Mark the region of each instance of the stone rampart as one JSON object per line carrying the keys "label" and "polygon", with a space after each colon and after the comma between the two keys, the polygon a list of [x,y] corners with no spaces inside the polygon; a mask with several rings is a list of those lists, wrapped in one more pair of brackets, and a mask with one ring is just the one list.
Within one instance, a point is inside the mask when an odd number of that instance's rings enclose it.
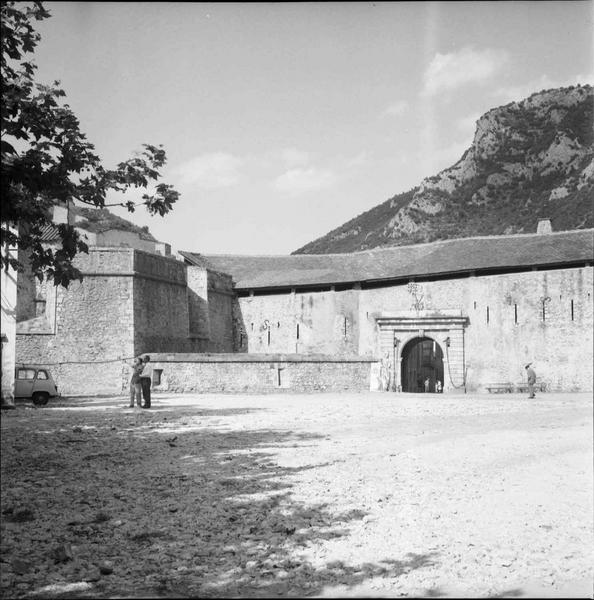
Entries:
{"label": "stone rampart", "polygon": [[208,352],[234,352],[233,324],[233,303],[235,295],[231,276],[213,271],[208,270],[208,309],[210,340],[208,348]]}
{"label": "stone rampart", "polygon": [[[467,375],[467,391],[485,391],[488,384],[495,382],[522,383],[526,378],[524,364],[532,362],[540,382],[555,391],[591,391],[593,387],[592,369],[593,355],[593,307],[592,300],[593,268],[579,268],[468,277],[458,279],[417,282],[415,287],[405,285],[361,291],[361,328],[360,353],[377,353],[378,330],[375,315],[391,306],[392,310],[431,315],[434,311],[456,310],[469,321],[466,326],[434,333],[433,337],[453,364],[464,365]],[[462,371],[450,374],[446,371],[446,385],[453,391],[463,391]],[[449,350],[445,344],[446,336],[451,338]]]}
{"label": "stone rampart", "polygon": [[[591,391],[593,387],[592,363],[593,359],[593,267],[580,267],[420,281],[411,286],[407,283],[379,285],[362,289],[293,293],[282,291],[238,298],[234,321],[243,327],[243,352],[323,352],[329,354],[349,353],[364,356],[383,356],[378,315],[403,311],[431,319],[435,312],[454,310],[468,321],[466,325],[449,329],[447,325],[432,334],[448,360],[444,385],[446,391],[462,391],[465,371],[467,391],[485,391],[488,383],[508,381],[519,383],[525,380],[524,364],[533,362],[539,379],[552,391]],[[404,344],[410,337],[410,331],[398,336]],[[451,345],[447,348],[444,341],[448,336]]]}
{"label": "stone rampart", "polygon": [[308,292],[297,291],[292,292],[287,291],[271,294],[243,297],[239,299],[239,308],[236,312],[236,321],[242,325],[244,332],[243,346],[249,352],[288,352],[302,354],[323,353],[335,355],[352,355],[358,353],[359,325],[358,319],[359,305],[359,290]]}
{"label": "stone rampart", "polygon": [[133,277],[85,276],[83,283],[72,282],[67,290],[57,287],[55,304],[47,309],[55,311],[55,328],[52,333],[39,333],[35,331],[25,331],[26,321],[17,336],[17,359],[19,363],[40,363],[49,367],[61,393],[67,395],[83,395],[87,393],[120,393],[122,389],[122,371],[121,358],[134,355],[133,336]]}
{"label": "stone rampart", "polygon": [[373,368],[376,363],[374,358],[313,356],[278,354],[265,355],[229,354],[189,354],[169,355],[152,355],[153,367],[158,373],[156,378],[161,382],[154,387],[155,391],[186,392],[236,392],[265,393],[282,391],[299,392],[317,392],[366,391],[370,389]]}
{"label": "stone rampart", "polygon": [[156,351],[192,351],[200,349],[188,336],[188,303],[184,264],[174,259],[126,248],[93,248],[86,254],[77,255],[75,264],[83,272],[83,282],[72,282],[68,289],[49,286],[47,295],[44,315],[19,323],[17,331],[17,361],[21,363],[35,363],[48,365],[63,395],[116,394],[127,388],[131,370],[121,361],[142,353]]}

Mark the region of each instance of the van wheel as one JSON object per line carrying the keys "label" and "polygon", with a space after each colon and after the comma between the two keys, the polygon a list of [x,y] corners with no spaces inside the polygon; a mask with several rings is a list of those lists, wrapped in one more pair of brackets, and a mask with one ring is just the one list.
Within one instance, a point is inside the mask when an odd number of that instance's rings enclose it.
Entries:
{"label": "van wheel", "polygon": [[37,392],[33,394],[32,399],[34,405],[38,406],[42,406],[47,404],[49,399],[49,395],[46,393],[41,392]]}

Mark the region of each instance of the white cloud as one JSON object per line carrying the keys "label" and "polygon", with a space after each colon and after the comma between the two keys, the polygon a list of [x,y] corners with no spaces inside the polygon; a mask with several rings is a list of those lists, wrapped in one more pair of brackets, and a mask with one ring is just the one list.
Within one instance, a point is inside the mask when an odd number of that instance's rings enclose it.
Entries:
{"label": "white cloud", "polygon": [[290,169],[275,179],[272,184],[277,191],[291,195],[295,195],[318,190],[330,187],[337,181],[337,176],[331,170],[318,169],[314,167],[298,168]]}
{"label": "white cloud", "polygon": [[199,155],[193,158],[173,169],[173,173],[179,176],[182,184],[193,184],[205,189],[216,189],[231,186],[238,182],[240,174],[239,170],[244,161],[240,158],[224,152],[217,152]]}
{"label": "white cloud", "polygon": [[402,100],[394,103],[389,106],[383,111],[382,116],[400,116],[404,114],[407,110],[409,106],[407,102]]}
{"label": "white cloud", "polygon": [[441,92],[447,92],[469,83],[481,83],[492,79],[501,69],[508,59],[507,51],[495,49],[476,50],[467,46],[459,51],[445,54],[436,53],[426,70],[423,78],[424,82],[423,95],[431,96]]}
{"label": "white cloud", "polygon": [[281,151],[281,157],[287,168],[291,168],[306,165],[309,161],[310,157],[307,152],[301,151],[295,148],[287,148]]}

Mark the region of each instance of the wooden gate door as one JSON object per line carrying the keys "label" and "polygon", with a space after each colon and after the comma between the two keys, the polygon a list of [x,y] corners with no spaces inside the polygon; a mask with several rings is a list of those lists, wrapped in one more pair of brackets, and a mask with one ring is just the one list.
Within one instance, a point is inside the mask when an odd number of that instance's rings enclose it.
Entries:
{"label": "wooden gate door", "polygon": [[407,392],[425,392],[425,380],[429,378],[429,392],[435,392],[437,379],[443,384],[444,380],[443,353],[438,343],[434,340],[430,338],[425,337],[412,340],[403,348],[402,355],[402,391]]}

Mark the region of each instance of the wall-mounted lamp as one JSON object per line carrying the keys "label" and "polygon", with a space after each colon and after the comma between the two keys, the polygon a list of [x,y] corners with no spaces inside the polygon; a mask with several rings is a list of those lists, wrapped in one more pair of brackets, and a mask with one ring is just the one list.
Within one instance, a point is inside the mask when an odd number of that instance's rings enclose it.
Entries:
{"label": "wall-mounted lamp", "polygon": [[444,342],[446,346],[447,347],[449,348],[451,344],[451,341],[449,336],[445,338]]}
{"label": "wall-mounted lamp", "polygon": [[397,337],[395,333],[394,332],[393,343],[394,347],[398,347],[400,343],[400,339]]}

